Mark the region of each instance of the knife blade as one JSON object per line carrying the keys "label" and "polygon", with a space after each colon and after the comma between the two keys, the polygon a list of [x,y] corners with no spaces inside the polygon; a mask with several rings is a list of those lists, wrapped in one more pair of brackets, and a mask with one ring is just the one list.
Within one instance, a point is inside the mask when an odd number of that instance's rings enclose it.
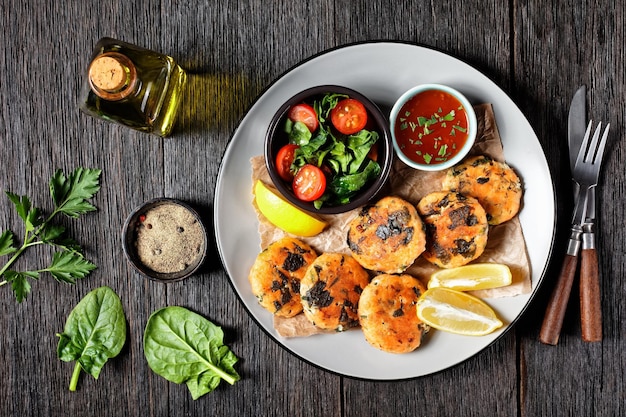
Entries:
{"label": "knife blade", "polygon": [[586,86],[579,87],[573,98],[569,109],[568,120],[568,142],[570,165],[570,170],[573,171],[577,156],[579,152],[583,139],[586,128]]}
{"label": "knife blade", "polygon": [[[573,224],[567,250],[557,282],[550,297],[542,325],[539,338],[542,343],[556,346],[559,338],[577,267],[583,229],[581,224],[585,221],[586,213],[582,211],[582,220],[577,224]],[[585,119],[586,115],[586,87],[581,85],[576,92],[570,105],[568,117],[568,140],[570,171],[573,172],[586,129]],[[574,200],[579,204],[579,186],[575,181],[573,187]],[[588,197],[593,197],[593,194],[586,193]],[[576,207],[580,210],[585,208]]]}

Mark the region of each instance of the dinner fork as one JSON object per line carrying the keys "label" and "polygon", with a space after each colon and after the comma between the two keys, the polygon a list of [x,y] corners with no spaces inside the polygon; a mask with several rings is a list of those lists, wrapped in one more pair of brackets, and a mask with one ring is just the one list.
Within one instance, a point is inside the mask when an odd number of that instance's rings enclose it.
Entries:
{"label": "dinner fork", "polygon": [[[583,184],[588,184],[586,206],[583,227],[580,278],[581,331],[583,340],[590,342],[602,340],[602,328],[598,258],[595,246],[594,228],[595,214],[595,188],[598,182],[599,174],[609,131],[610,123],[606,127],[599,141],[602,122],[599,122],[589,146],[587,140],[582,143],[573,174],[574,178],[580,178]],[[580,189],[584,191],[584,186],[579,182]],[[586,155],[582,155],[582,150],[586,150]],[[592,122],[590,122],[587,129],[589,131]],[[580,166],[579,173],[575,171]]]}
{"label": "dinner fork", "polygon": [[573,179],[578,185],[575,211],[572,222],[570,242],[564,263],[556,285],[550,298],[540,333],[540,341],[547,344],[557,344],[574,278],[580,244],[581,234],[590,246],[585,248],[591,252],[584,251],[581,266],[581,322],[584,340],[601,340],[601,313],[597,255],[593,243],[593,233],[589,237],[584,234],[591,229],[595,216],[595,189],[597,185],[601,163],[608,135],[609,124],[606,128],[600,141],[601,124],[600,122],[591,138],[592,121],[590,121],[585,133],[572,174]]}

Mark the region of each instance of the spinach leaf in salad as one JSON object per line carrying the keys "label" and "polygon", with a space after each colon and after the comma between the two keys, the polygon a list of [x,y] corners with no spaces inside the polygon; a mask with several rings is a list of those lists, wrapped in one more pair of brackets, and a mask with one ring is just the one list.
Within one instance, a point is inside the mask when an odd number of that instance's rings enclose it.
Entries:
{"label": "spinach leaf in salad", "polygon": [[144,353],[150,367],[154,372],[168,380],[178,384],[185,382],[194,400],[214,390],[219,384],[222,379],[232,385],[241,378],[233,366],[239,360],[235,355],[223,342],[224,332],[217,326],[198,314],[179,306],[170,306],[158,310],[151,315],[146,326],[144,334]]}
{"label": "spinach leaf in salad", "polygon": [[330,172],[329,179],[329,184],[323,196],[314,202],[314,206],[318,209],[324,205],[338,205],[347,203],[369,182],[375,179],[382,172],[379,163],[367,157],[371,149],[379,138],[379,132],[364,129],[352,135],[344,135],[331,128],[330,113],[340,100],[349,97],[344,94],[326,94],[319,100],[313,101],[313,107],[316,111],[319,123],[319,127],[316,132],[310,132],[304,123],[287,120],[284,129],[288,136],[290,143],[298,145],[292,165],[291,170],[294,174],[302,167],[307,164],[311,164],[321,168],[326,167],[325,172]]}
{"label": "spinach leaf in salad", "polygon": [[56,335],[60,338],[58,343],[57,352],[59,359],[66,362],[76,361],[74,370],[69,387],[70,391],[75,391],[81,369],[98,379],[102,368],[109,358],[113,358],[119,354],[126,341],[126,321],[122,305],[119,297],[110,287],[100,287],[88,293],[75,307],[68,316],[63,333]]}

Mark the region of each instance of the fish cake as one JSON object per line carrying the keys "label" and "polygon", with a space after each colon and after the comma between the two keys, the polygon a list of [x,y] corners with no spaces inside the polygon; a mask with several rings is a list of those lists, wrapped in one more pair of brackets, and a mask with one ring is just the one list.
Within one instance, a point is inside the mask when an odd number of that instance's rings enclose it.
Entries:
{"label": "fish cake", "polygon": [[401,198],[390,196],[379,200],[376,204],[363,207],[355,218],[350,222],[347,237],[347,244],[354,258],[364,267],[371,270],[386,273],[400,273],[405,271],[425,249],[426,239],[423,223],[414,206]]}
{"label": "fish cake", "polygon": [[264,308],[278,316],[287,317],[292,317],[303,311],[300,296],[300,282],[310,264],[317,258],[317,254],[310,246],[296,238],[286,237],[271,244],[258,255],[251,269],[248,277],[254,294]]}
{"label": "fish cake", "polygon": [[483,252],[486,246],[488,234],[488,224],[485,211],[477,199],[454,192],[442,191],[431,193],[418,202],[417,209],[425,222],[427,238],[426,251],[421,255],[430,262],[442,268],[450,268],[464,265],[479,257]]}
{"label": "fish cake", "polygon": [[407,274],[400,275],[382,274],[374,278],[361,294],[358,310],[361,327],[367,341],[373,346],[384,351],[394,353],[408,353],[419,347],[425,334],[429,331],[429,326],[421,322],[416,313],[416,304],[419,297],[427,288],[417,279]]}
{"label": "fish cake", "polygon": [[468,159],[456,166],[449,169],[443,183],[443,189],[452,190],[476,198],[486,211],[489,224],[498,225],[514,217],[519,211],[521,204],[523,191],[521,181],[515,171],[505,163],[496,161],[486,156],[476,156]]}
{"label": "fish cake", "polygon": [[369,282],[369,274],[354,258],[346,254],[328,252],[321,255],[309,266],[301,282],[300,293],[305,316],[318,328],[330,330],[343,331],[359,325],[358,314],[358,303],[362,291]]}

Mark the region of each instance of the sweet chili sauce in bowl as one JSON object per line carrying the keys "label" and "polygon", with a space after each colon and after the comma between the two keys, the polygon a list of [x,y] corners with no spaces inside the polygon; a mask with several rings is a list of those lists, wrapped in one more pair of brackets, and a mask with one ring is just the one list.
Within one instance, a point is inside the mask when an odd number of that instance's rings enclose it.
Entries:
{"label": "sweet chili sauce in bowl", "polygon": [[412,88],[406,92],[397,100],[390,113],[390,125],[394,148],[399,158],[406,164],[416,169],[428,171],[434,171],[446,169],[460,162],[467,154],[473,145],[476,137],[477,121],[473,108],[465,96],[456,90],[447,86],[438,84],[423,84]]}

